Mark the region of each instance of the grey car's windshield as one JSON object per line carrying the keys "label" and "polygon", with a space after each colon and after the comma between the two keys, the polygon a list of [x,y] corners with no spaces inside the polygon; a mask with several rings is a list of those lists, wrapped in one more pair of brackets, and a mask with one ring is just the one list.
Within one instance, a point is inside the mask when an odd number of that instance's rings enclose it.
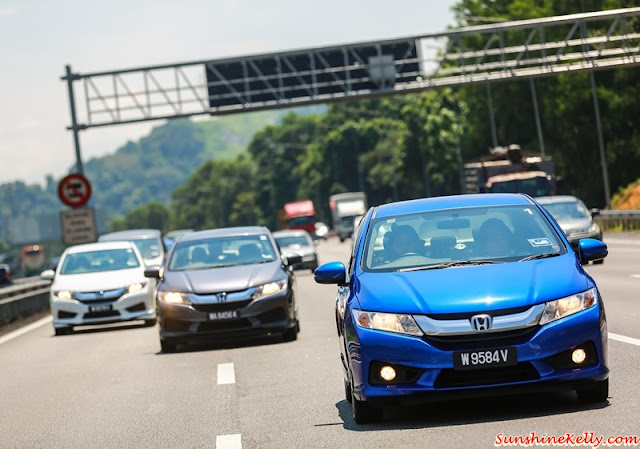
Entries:
{"label": "grey car's windshield", "polygon": [[372,221],[366,241],[363,263],[364,271],[408,271],[412,269],[443,268],[532,260],[553,255],[565,254],[566,250],[548,221],[535,206],[491,206],[434,211],[380,218]]}
{"label": "grey car's windshield", "polygon": [[244,235],[181,241],[177,242],[168,265],[169,271],[178,271],[253,264],[269,262],[276,260],[276,253],[267,235]]}
{"label": "grey car's windshield", "polygon": [[159,241],[157,238],[146,238],[144,239],[136,239],[132,240],[140,252],[143,258],[147,259],[152,258],[158,257],[161,251]]}
{"label": "grey car's windshield", "polygon": [[93,251],[69,254],[65,258],[62,266],[59,273],[65,275],[70,274],[80,274],[101,272],[135,268],[141,266],[133,249],[127,248],[121,249],[116,249]]}
{"label": "grey car's windshield", "polygon": [[548,204],[544,204],[543,206],[556,220],[571,219],[584,219],[589,218],[589,214],[586,208],[582,202],[574,201],[570,202],[563,202]]}
{"label": "grey car's windshield", "polygon": [[287,236],[285,237],[276,237],[276,240],[282,248],[286,247],[295,246],[310,246],[311,244],[305,236]]}

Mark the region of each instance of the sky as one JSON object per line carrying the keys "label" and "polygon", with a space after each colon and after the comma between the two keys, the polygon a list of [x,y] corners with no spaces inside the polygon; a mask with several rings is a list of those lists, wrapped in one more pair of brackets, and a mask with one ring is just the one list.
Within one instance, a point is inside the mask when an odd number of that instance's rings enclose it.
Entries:
{"label": "sky", "polygon": [[[72,133],[65,128],[71,124],[66,83],[60,80],[68,63],[74,72],[84,73],[278,51],[441,32],[454,22],[451,7],[456,0],[325,0],[321,2],[302,0],[0,0],[0,184],[17,180],[42,184],[47,174],[58,178],[66,174],[75,161]],[[162,122],[147,122],[90,129],[80,132],[83,160],[111,153],[130,140],[137,140]]]}

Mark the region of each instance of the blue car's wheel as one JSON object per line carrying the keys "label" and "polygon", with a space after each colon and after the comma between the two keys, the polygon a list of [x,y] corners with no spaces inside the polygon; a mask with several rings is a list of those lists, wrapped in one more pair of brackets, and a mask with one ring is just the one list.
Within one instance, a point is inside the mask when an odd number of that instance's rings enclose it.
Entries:
{"label": "blue car's wheel", "polygon": [[354,421],[358,424],[364,424],[376,422],[381,421],[383,417],[383,408],[375,408],[370,405],[367,401],[361,401],[355,398],[352,392],[352,408]]}
{"label": "blue car's wheel", "polygon": [[581,402],[593,403],[604,402],[608,399],[609,393],[609,384],[608,379],[601,381],[596,381],[592,387],[581,389],[577,389],[576,391],[578,398]]}
{"label": "blue car's wheel", "polygon": [[351,403],[353,398],[352,395],[350,384],[345,379],[344,381],[345,399],[350,403]]}

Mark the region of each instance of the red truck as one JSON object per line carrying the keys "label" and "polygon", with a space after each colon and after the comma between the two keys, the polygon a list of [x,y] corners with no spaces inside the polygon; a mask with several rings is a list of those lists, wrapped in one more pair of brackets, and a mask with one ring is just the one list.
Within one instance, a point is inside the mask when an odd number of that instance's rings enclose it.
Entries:
{"label": "red truck", "polygon": [[315,233],[316,213],[312,200],[305,200],[303,201],[292,202],[284,205],[283,223],[280,226],[284,225],[290,229],[299,229],[306,230],[313,237]]}

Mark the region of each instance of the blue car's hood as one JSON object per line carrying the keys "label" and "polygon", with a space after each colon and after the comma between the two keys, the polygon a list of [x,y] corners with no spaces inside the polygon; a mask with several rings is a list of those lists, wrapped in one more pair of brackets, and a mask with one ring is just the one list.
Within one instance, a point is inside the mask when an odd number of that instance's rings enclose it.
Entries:
{"label": "blue car's hood", "polygon": [[591,285],[588,276],[572,254],[534,261],[475,266],[467,266],[452,268],[400,273],[362,273],[354,281],[355,292],[362,310],[418,314],[442,314],[480,312],[519,307],[536,304],[570,295],[587,289]]}

